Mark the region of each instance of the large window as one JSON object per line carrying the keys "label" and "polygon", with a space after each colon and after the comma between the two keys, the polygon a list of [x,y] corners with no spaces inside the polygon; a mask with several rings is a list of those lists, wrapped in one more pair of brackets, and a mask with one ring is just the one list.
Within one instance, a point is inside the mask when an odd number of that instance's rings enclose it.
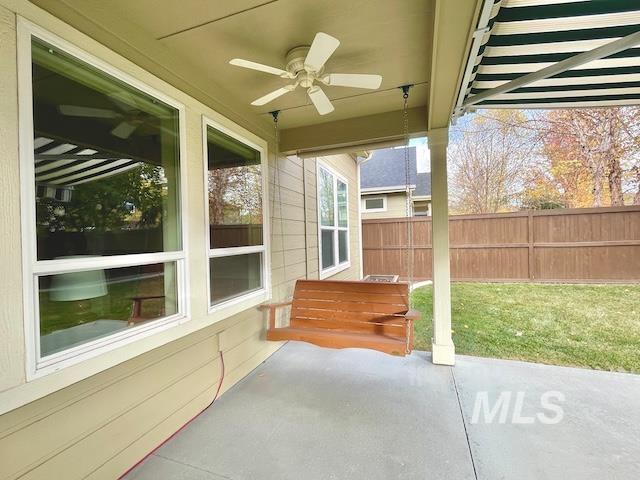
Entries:
{"label": "large window", "polygon": [[347,183],[334,172],[324,165],[318,165],[318,209],[320,240],[320,254],[321,276],[326,277],[349,267],[349,243],[348,220],[348,194]]}
{"label": "large window", "polygon": [[34,354],[33,373],[81,359],[117,345],[119,340],[148,333],[184,317],[184,256],[180,212],[180,165],[179,106],[142,86],[135,87],[118,72],[107,67],[98,67],[82,52],[61,48],[52,38],[45,41],[31,35],[31,93],[29,99],[33,133],[24,140],[33,145],[33,155],[24,154],[25,228],[25,257],[28,267],[26,284],[28,305],[32,310],[29,320],[30,341]]}
{"label": "large window", "polygon": [[221,126],[205,119],[204,125],[206,138],[206,183],[208,231],[209,283],[209,299],[210,311],[230,304],[250,306],[250,299],[257,301],[264,299],[267,286],[266,250],[264,240],[265,211],[263,199],[264,184],[263,153],[259,147],[224,130]]}

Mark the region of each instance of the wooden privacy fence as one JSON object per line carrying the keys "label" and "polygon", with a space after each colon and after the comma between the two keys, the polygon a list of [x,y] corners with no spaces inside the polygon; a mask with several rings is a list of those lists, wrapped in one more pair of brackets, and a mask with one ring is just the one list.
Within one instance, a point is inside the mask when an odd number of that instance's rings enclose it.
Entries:
{"label": "wooden privacy fence", "polygon": [[[449,223],[451,274],[453,280],[478,281],[594,282],[640,282],[640,206],[586,209],[567,209],[528,211],[500,214],[450,216]],[[407,248],[407,218],[363,220],[362,227],[364,274],[397,274],[406,278]],[[413,224],[413,274],[415,280],[430,279],[432,274],[431,217],[415,217],[408,220]]]}

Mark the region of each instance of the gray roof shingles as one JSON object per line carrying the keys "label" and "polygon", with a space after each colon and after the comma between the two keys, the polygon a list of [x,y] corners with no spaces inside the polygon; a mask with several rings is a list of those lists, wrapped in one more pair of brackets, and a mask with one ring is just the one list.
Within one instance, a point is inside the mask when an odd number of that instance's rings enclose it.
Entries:
{"label": "gray roof shingles", "polygon": [[[362,189],[373,188],[380,188],[401,187],[406,185],[406,171],[405,152],[403,148],[390,148],[388,149],[377,150],[372,153],[372,157],[361,165],[361,174],[360,185]],[[411,185],[416,185],[413,195],[418,196],[431,195],[430,173],[416,173],[416,147],[408,147],[409,157],[409,172]]]}

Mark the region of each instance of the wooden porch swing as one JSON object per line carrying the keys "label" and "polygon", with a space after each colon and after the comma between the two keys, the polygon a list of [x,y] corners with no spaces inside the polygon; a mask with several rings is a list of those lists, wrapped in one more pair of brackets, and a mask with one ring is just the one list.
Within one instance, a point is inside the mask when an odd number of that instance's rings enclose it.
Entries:
{"label": "wooden porch swing", "polygon": [[[268,321],[267,340],[274,341],[293,340],[302,341],[329,348],[362,348],[376,350],[392,355],[403,356],[413,351],[413,323],[421,317],[418,311],[410,309],[410,283],[404,282],[389,282],[318,280],[296,280],[293,297],[290,301],[266,304],[260,306],[268,311]],[[411,283],[412,277],[411,253],[412,233],[412,223],[407,221],[407,275]],[[277,309],[290,307],[289,326],[276,327]],[[410,216],[411,200],[408,151],[405,153],[407,204],[407,215]],[[408,144],[408,128],[407,105],[409,86],[402,87],[404,102],[403,116],[405,139]],[[278,143],[277,112],[273,112],[276,134],[276,144]],[[275,186],[279,188],[278,168],[276,168]]]}
{"label": "wooden porch swing", "polygon": [[[291,301],[264,305],[269,311],[269,324],[266,338],[273,341],[292,340],[308,342],[319,346],[331,348],[362,348],[371,349],[394,355],[403,356],[411,353],[413,346],[413,322],[421,317],[418,311],[409,309],[409,284],[404,282],[392,283],[381,283],[360,281],[304,280],[297,280]],[[276,317],[277,309],[291,306],[289,327],[276,327]]]}

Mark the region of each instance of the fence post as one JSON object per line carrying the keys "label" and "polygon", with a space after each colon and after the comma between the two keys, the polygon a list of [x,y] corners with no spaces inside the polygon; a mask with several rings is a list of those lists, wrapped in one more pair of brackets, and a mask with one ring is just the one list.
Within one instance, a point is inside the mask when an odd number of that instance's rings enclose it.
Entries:
{"label": "fence post", "polygon": [[528,230],[528,273],[529,281],[533,281],[535,278],[535,271],[534,273],[535,265],[534,238],[534,232],[533,211],[528,209],[528,224],[527,222]]}

